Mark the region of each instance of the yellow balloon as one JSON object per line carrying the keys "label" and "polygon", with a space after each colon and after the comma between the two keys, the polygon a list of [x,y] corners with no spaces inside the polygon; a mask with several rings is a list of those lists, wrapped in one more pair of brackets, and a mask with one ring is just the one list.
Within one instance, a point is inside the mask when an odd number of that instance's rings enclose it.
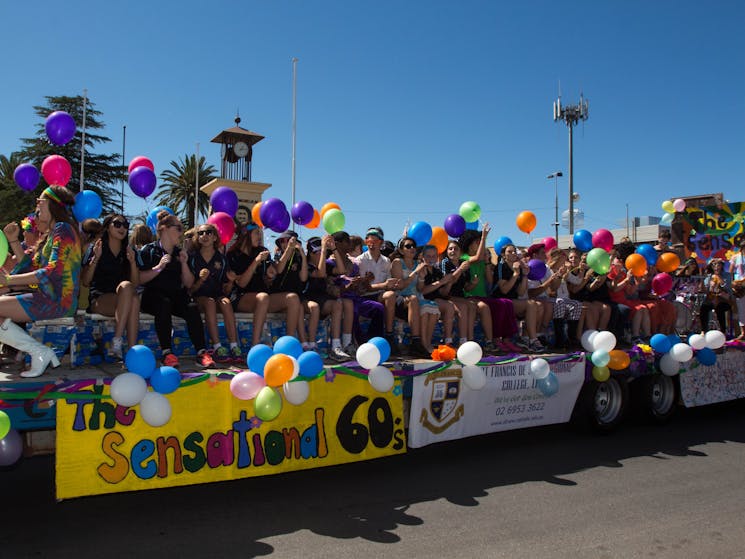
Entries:
{"label": "yellow balloon", "polygon": [[667,213],[674,213],[675,209],[672,201],[668,200],[665,200],[661,205],[662,209]]}
{"label": "yellow balloon", "polygon": [[603,382],[607,381],[610,377],[610,372],[608,366],[599,367],[594,365],[592,372],[593,377],[597,382]]}

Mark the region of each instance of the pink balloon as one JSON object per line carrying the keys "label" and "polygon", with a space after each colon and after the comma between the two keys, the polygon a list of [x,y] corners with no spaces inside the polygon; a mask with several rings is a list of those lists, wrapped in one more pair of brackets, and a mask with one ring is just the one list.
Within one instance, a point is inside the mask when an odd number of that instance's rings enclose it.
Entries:
{"label": "pink balloon", "polygon": [[46,182],[50,185],[55,185],[66,186],[72,175],[72,170],[69,162],[63,157],[59,155],[51,155],[44,159],[41,168],[42,174]]}
{"label": "pink balloon", "polygon": [[217,229],[220,236],[220,239],[223,244],[227,244],[231,240],[235,230],[235,222],[231,216],[223,212],[215,212],[208,218],[207,222],[214,225]]}
{"label": "pink balloon", "polygon": [[128,173],[132,173],[132,171],[138,167],[144,166],[148,168],[152,171],[154,171],[154,166],[151,160],[144,156],[135,156],[130,162],[128,168]]}
{"label": "pink balloon", "polygon": [[547,237],[542,240],[546,254],[552,249],[557,247],[558,245],[557,241],[555,238],[551,237]]}
{"label": "pink balloon", "polygon": [[660,296],[663,296],[669,292],[672,287],[673,283],[673,278],[667,273],[657,273],[652,280],[652,287],[655,293]]}
{"label": "pink balloon", "polygon": [[608,252],[609,252],[613,249],[614,241],[612,233],[606,229],[599,229],[592,234],[592,241],[593,247],[597,248],[601,248]]}
{"label": "pink balloon", "polygon": [[686,209],[686,204],[685,200],[681,199],[676,199],[673,203],[673,208],[674,208],[676,212],[682,212]]}
{"label": "pink balloon", "polygon": [[266,386],[264,378],[253,372],[249,371],[245,371],[237,374],[231,379],[230,386],[231,393],[237,398],[243,400],[249,400],[255,398],[261,389]]}

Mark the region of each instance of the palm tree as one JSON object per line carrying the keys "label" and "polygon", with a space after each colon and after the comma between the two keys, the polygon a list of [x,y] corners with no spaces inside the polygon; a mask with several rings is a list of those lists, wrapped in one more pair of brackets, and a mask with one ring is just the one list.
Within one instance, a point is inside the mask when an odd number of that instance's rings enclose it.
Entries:
{"label": "palm tree", "polygon": [[[160,175],[161,184],[156,195],[156,203],[171,208],[187,225],[187,229],[195,226],[194,219],[195,197],[195,182],[197,178],[197,170],[196,155],[186,155],[177,162],[170,161],[171,168],[163,171]],[[198,170],[199,184],[202,185],[216,178],[216,169],[211,165],[207,166],[203,155],[199,160]],[[201,216],[206,216],[209,208],[209,198],[205,193],[200,191],[198,199],[198,211]]]}

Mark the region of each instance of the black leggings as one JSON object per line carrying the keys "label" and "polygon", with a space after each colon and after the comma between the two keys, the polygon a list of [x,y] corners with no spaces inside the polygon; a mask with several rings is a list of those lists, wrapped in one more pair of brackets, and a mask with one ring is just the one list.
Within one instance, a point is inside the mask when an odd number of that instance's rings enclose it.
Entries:
{"label": "black leggings", "polygon": [[204,326],[196,302],[188,296],[185,290],[166,292],[146,288],[142,297],[142,311],[153,315],[156,332],[162,350],[170,350],[172,339],[172,316],[182,317],[186,322],[190,338],[197,352],[205,348],[205,341]]}
{"label": "black leggings", "polygon": [[711,300],[707,300],[702,303],[699,311],[702,330],[707,331],[709,330],[709,320],[711,311],[714,310],[718,320],[720,329],[722,332],[726,332],[726,313],[730,310],[730,306],[728,303],[721,301],[717,302],[715,306]]}

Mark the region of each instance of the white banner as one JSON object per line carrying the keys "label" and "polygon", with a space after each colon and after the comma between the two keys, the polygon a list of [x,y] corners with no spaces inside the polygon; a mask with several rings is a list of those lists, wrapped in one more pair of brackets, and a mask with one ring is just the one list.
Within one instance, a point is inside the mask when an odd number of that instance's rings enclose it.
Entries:
{"label": "white banner", "polygon": [[717,356],[717,362],[711,366],[705,366],[698,364],[695,358],[687,366],[687,371],[679,375],[680,381],[681,397],[686,407],[693,407],[736,399],[745,397],[745,352],[731,349]]}
{"label": "white banner", "polygon": [[585,377],[585,359],[579,358],[574,361],[551,364],[551,370],[559,378],[559,391],[548,399],[540,392],[530,371],[530,360],[482,367],[487,377],[487,384],[480,390],[471,390],[463,384],[460,367],[435,373],[421,375],[414,378],[408,441],[409,447],[416,448],[438,442],[482,434],[534,426],[566,422],[570,419],[572,411]]}

